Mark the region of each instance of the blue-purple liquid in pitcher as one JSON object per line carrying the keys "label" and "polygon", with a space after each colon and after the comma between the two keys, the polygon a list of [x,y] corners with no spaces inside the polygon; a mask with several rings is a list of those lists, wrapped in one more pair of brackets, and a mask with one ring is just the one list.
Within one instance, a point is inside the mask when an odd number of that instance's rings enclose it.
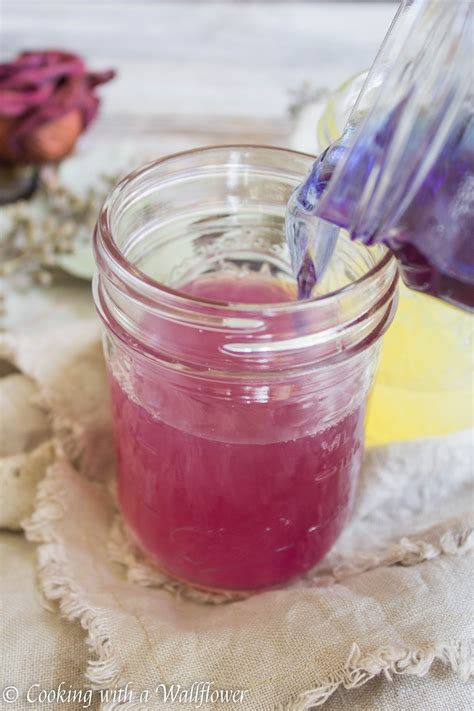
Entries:
{"label": "blue-purple liquid in pitcher", "polygon": [[[338,164],[351,144],[354,129],[349,127],[343,137],[327,149],[315,163],[307,180],[293,195],[289,205],[286,230],[298,282],[299,298],[307,298],[330,258],[340,227],[348,230],[351,238],[369,244],[383,242],[388,245],[398,260],[402,277],[408,286],[467,309],[474,309],[474,117],[468,116],[451,131],[444,146],[411,200],[386,235],[379,229],[366,230],[367,224],[356,218],[359,200],[375,160],[383,160],[384,149],[391,137],[393,115],[377,131],[367,131],[367,140],[359,140],[346,163],[337,193],[332,189],[325,199],[321,199]],[[381,208],[395,210],[397,206],[387,204]]]}

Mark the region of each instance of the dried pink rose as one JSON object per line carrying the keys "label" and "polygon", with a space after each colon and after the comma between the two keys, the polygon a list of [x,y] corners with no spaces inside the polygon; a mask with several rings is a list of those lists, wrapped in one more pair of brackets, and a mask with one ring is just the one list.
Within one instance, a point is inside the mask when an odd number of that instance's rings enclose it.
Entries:
{"label": "dried pink rose", "polygon": [[112,79],[116,75],[113,70],[96,73],[88,72],[83,61],[78,55],[60,51],[41,51],[37,52],[23,52],[12,62],[0,64],[0,160],[8,162],[22,162],[35,163],[60,159],[70,152],[80,134],[85,130],[96,114],[99,106],[99,99],[95,94],[95,87]]}

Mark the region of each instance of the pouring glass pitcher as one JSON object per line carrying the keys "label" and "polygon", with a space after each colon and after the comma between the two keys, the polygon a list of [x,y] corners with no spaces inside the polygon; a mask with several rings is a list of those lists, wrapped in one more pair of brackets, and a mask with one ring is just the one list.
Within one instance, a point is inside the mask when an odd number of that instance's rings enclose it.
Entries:
{"label": "pouring glass pitcher", "polygon": [[[384,340],[380,367],[369,404],[366,434],[368,444],[441,434],[471,426],[474,422],[473,371],[473,323],[470,314],[419,292],[425,291],[468,308],[472,306],[474,249],[473,200],[474,163],[473,156],[472,73],[471,65],[473,9],[468,2],[447,3],[434,0],[422,2],[403,2],[371,71],[348,82],[330,97],[326,111],[319,123],[318,134],[322,156],[298,193],[308,201],[310,220],[315,213],[333,218],[348,228],[352,235],[367,242],[387,241],[398,256],[403,277],[412,288],[401,285],[399,308],[392,326]],[[381,137],[387,139],[391,164],[381,149]],[[368,150],[372,140],[378,150],[372,163]],[[434,208],[432,197],[437,189],[443,198]],[[396,229],[409,216],[410,231]],[[363,186],[366,192],[360,208],[358,202]],[[317,167],[323,190],[317,189]],[[450,180],[442,182],[445,169]],[[321,176],[321,164],[328,170]],[[417,227],[418,213],[423,219]],[[414,101],[409,108],[407,96]]]}
{"label": "pouring glass pitcher", "polygon": [[[317,160],[309,177],[296,194],[296,201],[303,212],[348,230],[351,238],[370,244],[384,241],[397,256],[405,283],[411,287],[468,309],[474,308],[474,251],[471,246],[474,227],[474,142],[472,40],[474,33],[474,5],[463,0],[447,3],[442,0],[412,0],[402,4],[361,92],[342,136]],[[315,275],[320,279],[329,260],[338,234],[337,230],[312,230],[308,247],[313,259]]]}

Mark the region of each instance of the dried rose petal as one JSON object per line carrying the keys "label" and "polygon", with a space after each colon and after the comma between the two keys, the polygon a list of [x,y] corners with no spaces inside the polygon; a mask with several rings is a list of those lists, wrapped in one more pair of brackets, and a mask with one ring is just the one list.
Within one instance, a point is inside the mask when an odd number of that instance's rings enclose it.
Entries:
{"label": "dried rose petal", "polygon": [[112,79],[116,75],[113,70],[97,73],[88,72],[82,59],[76,55],[60,51],[23,52],[13,62],[0,64],[0,159],[6,161],[40,162],[46,160],[58,160],[70,151],[81,132],[85,130],[96,114],[99,106],[99,100],[94,91],[95,87]]}

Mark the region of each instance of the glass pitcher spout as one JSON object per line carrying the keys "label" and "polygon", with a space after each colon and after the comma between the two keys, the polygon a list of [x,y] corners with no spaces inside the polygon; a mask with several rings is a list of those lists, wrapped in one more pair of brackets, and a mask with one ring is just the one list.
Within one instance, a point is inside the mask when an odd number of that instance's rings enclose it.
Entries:
{"label": "glass pitcher spout", "polygon": [[[474,34],[474,4],[461,0],[451,3],[440,0],[414,0],[403,3],[371,69],[341,138],[330,146],[318,160],[305,183],[293,197],[300,210],[300,221],[320,220],[347,230],[352,238],[368,244],[384,242],[391,248],[398,260],[403,279],[408,286],[470,310],[474,309],[474,250],[472,246],[474,227],[474,104],[472,61],[472,38]],[[320,278],[326,265],[317,258],[321,254],[327,262],[334,240],[334,232],[313,227],[308,232],[308,252],[315,261],[314,272]]]}

